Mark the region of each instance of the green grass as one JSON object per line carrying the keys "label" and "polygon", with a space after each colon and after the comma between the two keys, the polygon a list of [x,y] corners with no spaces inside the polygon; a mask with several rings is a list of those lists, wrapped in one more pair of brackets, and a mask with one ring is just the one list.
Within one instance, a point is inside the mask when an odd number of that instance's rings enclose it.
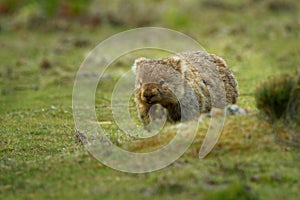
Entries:
{"label": "green grass", "polygon": [[[19,27],[9,23],[12,16],[3,16],[0,20],[0,91],[0,199],[159,199],[297,199],[300,193],[299,149],[287,145],[283,142],[288,133],[277,130],[258,114],[254,98],[254,92],[258,83],[266,79],[270,75],[296,71],[299,66],[300,39],[299,30],[299,8],[295,6],[283,6],[283,10],[277,7],[278,0],[258,1],[251,0],[243,1],[215,1],[192,1],[181,6],[171,5],[169,0],[164,3],[154,1],[150,4],[173,7],[165,16],[161,14],[151,21],[150,26],[163,26],[181,31],[195,38],[210,52],[222,56],[227,62],[238,80],[241,96],[238,104],[251,110],[251,114],[244,116],[234,116],[227,118],[221,138],[207,158],[199,161],[198,154],[207,125],[207,121],[200,125],[199,132],[193,144],[181,158],[166,168],[155,172],[143,174],[131,174],[119,172],[105,166],[92,157],[77,139],[72,114],[72,92],[73,82],[77,71],[86,54],[101,41],[113,34],[131,28],[133,24],[117,26],[110,24],[102,24],[98,27],[83,26],[73,21],[68,22],[68,29],[58,30],[53,27],[41,27],[34,29]],[[113,141],[124,147],[138,151],[145,151],[160,145],[155,139],[148,141],[138,141],[132,146],[130,140],[118,141],[119,134],[111,116],[107,99],[110,95],[112,85],[121,73],[129,69],[131,64],[126,60],[115,64],[118,70],[108,72],[109,78],[102,83],[106,85],[104,92],[97,93],[96,110],[106,112],[106,116],[98,116],[100,121],[111,120],[113,124],[107,126]],[[167,130],[165,135],[160,137],[161,143],[169,139],[173,132]],[[280,1],[280,4],[297,5],[299,1]],[[180,9],[183,19],[176,15],[176,9]],[[46,60],[51,64],[47,68],[42,63]],[[57,24],[64,23],[62,19],[58,19]],[[84,45],[77,45],[83,40]]]}

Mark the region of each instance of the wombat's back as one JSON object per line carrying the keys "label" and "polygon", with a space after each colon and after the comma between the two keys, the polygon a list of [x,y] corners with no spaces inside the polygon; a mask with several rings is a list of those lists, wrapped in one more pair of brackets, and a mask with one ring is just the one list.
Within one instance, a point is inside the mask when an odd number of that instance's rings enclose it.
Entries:
{"label": "wombat's back", "polygon": [[[188,68],[185,77],[190,83],[199,85],[196,87],[200,87],[202,93],[207,102],[203,109],[205,111],[211,110],[211,106],[218,107],[224,107],[223,102],[227,104],[236,104],[238,97],[238,88],[237,81],[228,67],[225,61],[221,58],[215,55],[202,51],[191,51],[189,52],[184,52],[176,54],[178,56],[182,58],[186,61]],[[226,99],[224,99],[224,91],[225,88]],[[205,86],[203,88],[203,82]],[[210,94],[213,92],[213,95]]]}

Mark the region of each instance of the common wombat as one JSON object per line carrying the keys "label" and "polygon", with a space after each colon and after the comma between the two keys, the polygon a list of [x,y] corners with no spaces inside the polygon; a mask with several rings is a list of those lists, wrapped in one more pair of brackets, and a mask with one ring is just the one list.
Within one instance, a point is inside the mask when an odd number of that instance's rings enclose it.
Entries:
{"label": "common wombat", "polygon": [[[224,108],[228,104],[236,104],[238,97],[238,87],[237,82],[230,70],[223,59],[215,55],[202,51],[189,51],[175,54],[166,58],[158,59],[152,59],[140,58],[135,61],[133,68],[136,74],[135,100],[139,114],[144,124],[147,125],[150,121],[149,111],[152,105],[159,104],[167,110],[167,118],[169,122],[174,122],[188,119],[195,117],[195,113],[199,114],[210,111],[212,107]],[[186,110],[184,119],[182,110]]]}

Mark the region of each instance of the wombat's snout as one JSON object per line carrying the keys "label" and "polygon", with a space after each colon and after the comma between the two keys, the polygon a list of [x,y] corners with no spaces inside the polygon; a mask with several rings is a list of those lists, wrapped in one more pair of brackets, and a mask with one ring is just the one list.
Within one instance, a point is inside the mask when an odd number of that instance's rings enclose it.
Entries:
{"label": "wombat's snout", "polygon": [[160,100],[160,96],[158,88],[154,86],[154,85],[150,83],[151,84],[144,84],[142,90],[142,100],[148,103],[148,104],[152,104],[156,103]]}

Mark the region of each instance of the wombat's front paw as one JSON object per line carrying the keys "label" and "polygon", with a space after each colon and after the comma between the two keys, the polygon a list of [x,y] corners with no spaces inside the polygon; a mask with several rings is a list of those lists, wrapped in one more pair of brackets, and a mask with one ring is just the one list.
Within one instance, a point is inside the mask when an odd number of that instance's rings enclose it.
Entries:
{"label": "wombat's front paw", "polygon": [[149,114],[141,114],[140,117],[142,121],[144,126],[147,126],[150,122],[151,121],[150,118]]}

